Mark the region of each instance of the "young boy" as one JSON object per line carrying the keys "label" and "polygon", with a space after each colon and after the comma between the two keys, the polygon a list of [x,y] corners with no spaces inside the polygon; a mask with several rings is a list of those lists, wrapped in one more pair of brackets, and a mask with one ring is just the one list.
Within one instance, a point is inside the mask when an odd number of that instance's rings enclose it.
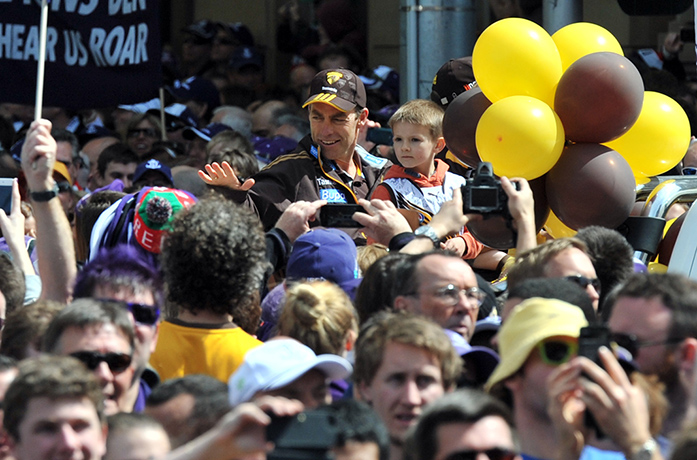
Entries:
{"label": "young boy", "polygon": [[[389,120],[389,125],[392,129],[395,154],[400,164],[391,167],[374,193],[372,198],[392,201],[398,209],[405,210],[403,213],[413,226],[426,225],[439,210],[443,203],[452,199],[453,191],[465,183],[465,179],[458,175],[448,172],[448,165],[434,156],[446,146],[442,131],[443,110],[436,104],[428,100],[416,99],[403,104]],[[467,229],[463,229],[462,234],[443,243],[441,247],[455,252],[466,259],[473,259],[481,252],[483,245],[472,236]]]}

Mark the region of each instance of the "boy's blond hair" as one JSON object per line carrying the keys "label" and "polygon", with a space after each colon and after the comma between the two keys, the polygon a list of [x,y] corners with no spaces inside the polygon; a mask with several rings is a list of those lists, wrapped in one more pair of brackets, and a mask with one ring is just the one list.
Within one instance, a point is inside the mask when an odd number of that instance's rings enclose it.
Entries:
{"label": "boy's blond hair", "polygon": [[388,123],[393,130],[396,123],[406,123],[423,126],[427,127],[433,139],[437,139],[443,136],[443,128],[442,130],[444,112],[442,108],[430,100],[420,99],[415,99],[405,103],[393,114]]}

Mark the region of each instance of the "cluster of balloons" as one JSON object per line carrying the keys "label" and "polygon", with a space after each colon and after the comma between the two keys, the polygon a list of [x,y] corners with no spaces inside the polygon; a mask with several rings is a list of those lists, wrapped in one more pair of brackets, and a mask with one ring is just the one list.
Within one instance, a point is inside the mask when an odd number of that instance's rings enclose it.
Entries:
{"label": "cluster of balloons", "polygon": [[[624,57],[620,44],[612,34],[598,25],[580,22],[568,25],[551,36],[537,24],[523,18],[507,18],[494,23],[483,32],[475,45],[472,58],[477,87],[460,95],[449,105],[444,118],[444,135],[449,149],[465,163],[474,168],[481,161],[491,162],[496,175],[544,181],[545,187],[536,187],[535,199],[549,205],[553,213],[536,213],[554,236],[565,236],[584,226],[595,225],[616,228],[628,217],[635,201],[636,182],[669,170],[679,162],[686,151],[690,140],[689,120],[678,103],[663,94],[645,91],[640,74],[631,62]],[[478,235],[488,245],[486,230]]]}

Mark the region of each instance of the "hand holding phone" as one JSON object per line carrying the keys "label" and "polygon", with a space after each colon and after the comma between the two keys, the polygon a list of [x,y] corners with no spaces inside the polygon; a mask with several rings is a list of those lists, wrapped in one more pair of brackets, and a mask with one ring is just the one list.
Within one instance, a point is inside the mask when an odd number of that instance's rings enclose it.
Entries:
{"label": "hand holding phone", "polygon": [[12,210],[13,187],[14,179],[10,178],[0,178],[0,208],[4,210],[7,215],[9,216]]}
{"label": "hand holding phone", "polygon": [[360,205],[356,204],[330,204],[332,203],[322,206],[319,213],[320,225],[329,228],[333,227],[340,228],[360,228],[363,226],[353,219],[353,214],[357,212],[366,213],[365,209]]}

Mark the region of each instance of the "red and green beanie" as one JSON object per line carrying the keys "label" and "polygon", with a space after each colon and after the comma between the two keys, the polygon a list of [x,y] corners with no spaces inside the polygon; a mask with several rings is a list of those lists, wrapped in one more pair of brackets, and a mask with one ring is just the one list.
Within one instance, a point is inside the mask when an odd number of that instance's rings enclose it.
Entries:
{"label": "red and green beanie", "polygon": [[162,237],[171,227],[171,222],[173,218],[179,211],[191,207],[197,200],[185,191],[163,187],[154,187],[144,193],[136,206],[133,235],[140,245],[149,252],[160,253]]}

